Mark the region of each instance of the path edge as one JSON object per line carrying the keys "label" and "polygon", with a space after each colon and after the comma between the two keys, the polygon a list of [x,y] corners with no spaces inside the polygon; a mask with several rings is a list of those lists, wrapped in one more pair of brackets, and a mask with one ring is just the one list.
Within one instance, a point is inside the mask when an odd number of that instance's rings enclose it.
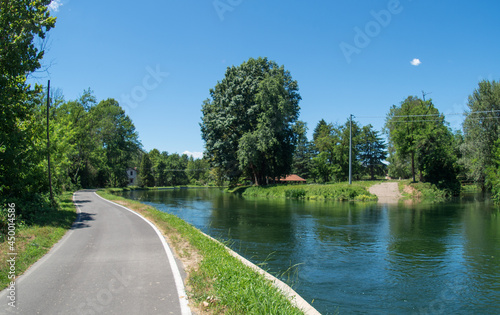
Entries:
{"label": "path edge", "polygon": [[192,315],[191,310],[188,304],[187,293],[186,295],[184,284],[177,263],[171,250],[163,235],[155,225],[150,221],[140,214],[126,207],[102,197],[95,192],[93,193],[101,199],[124,209],[136,215],[142,219],[150,225],[159,237],[161,241],[168,258],[175,283],[179,299],[182,315]]}

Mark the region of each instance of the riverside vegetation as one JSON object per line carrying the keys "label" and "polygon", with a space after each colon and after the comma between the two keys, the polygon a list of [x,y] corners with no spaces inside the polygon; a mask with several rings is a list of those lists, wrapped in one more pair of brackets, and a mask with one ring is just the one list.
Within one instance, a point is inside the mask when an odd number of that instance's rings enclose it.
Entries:
{"label": "riverside vegetation", "polygon": [[108,189],[97,192],[100,196],[118,203],[136,211],[154,223],[167,238],[177,255],[185,265],[188,276],[187,281],[187,289],[191,302],[205,314],[304,314],[301,310],[297,308],[268,280],[262,275],[255,272],[229,253],[224,245],[207,237],[196,228],[175,216],[158,210],[153,207],[112,194],[116,190]]}
{"label": "riverside vegetation", "polygon": [[348,201],[376,201],[377,197],[368,192],[365,185],[354,183],[350,185],[347,183],[338,183],[340,184],[320,185],[271,185],[262,187],[260,186],[253,186],[239,189],[235,191],[241,193],[245,197],[286,198],[312,200],[325,200]]}

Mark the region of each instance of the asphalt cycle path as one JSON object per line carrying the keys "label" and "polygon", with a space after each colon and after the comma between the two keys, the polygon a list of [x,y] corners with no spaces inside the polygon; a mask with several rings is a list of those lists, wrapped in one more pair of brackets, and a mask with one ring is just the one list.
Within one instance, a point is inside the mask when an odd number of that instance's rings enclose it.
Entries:
{"label": "asphalt cycle path", "polygon": [[0,292],[0,314],[173,314],[190,314],[180,273],[172,254],[160,232],[150,223],[132,211],[103,199],[92,191],[80,191],[74,194],[74,201],[79,211],[78,218],[72,228],[51,251],[36,263],[23,275],[17,279],[15,286],[16,307],[8,306],[8,288]]}

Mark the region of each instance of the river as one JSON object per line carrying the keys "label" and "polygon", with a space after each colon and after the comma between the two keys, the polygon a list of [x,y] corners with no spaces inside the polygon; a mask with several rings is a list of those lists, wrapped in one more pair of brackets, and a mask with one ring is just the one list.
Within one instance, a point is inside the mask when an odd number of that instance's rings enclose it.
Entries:
{"label": "river", "polygon": [[323,314],[500,314],[500,212],[489,200],[478,195],[472,195],[444,204],[407,204],[387,205],[374,203],[326,202],[265,199],[246,199],[214,189],[176,189],[172,190],[125,192],[122,196],[137,200],[178,216],[209,235],[228,242],[233,250],[287,282],[307,301]]}

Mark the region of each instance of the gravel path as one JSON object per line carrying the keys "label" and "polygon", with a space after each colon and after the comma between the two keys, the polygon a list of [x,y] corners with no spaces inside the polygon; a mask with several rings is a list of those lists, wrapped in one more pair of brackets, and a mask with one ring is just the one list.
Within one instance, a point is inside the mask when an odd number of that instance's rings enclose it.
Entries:
{"label": "gravel path", "polygon": [[379,203],[397,203],[400,198],[402,197],[399,191],[398,183],[394,182],[390,182],[388,183],[383,183],[372,186],[369,188],[369,192],[377,196]]}

